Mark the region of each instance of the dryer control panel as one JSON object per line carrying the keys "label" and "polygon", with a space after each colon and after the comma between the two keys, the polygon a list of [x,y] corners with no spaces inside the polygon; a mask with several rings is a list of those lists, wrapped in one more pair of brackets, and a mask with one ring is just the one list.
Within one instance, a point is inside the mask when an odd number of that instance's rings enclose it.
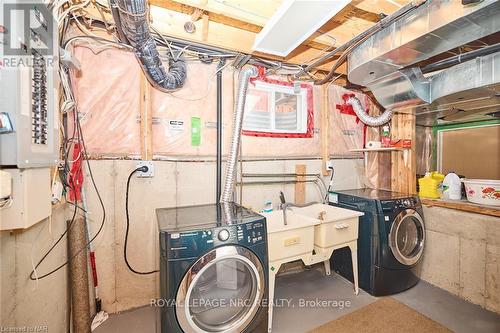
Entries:
{"label": "dryer control panel", "polygon": [[188,232],[174,233],[168,233],[168,238],[166,243],[169,259],[189,258],[198,254],[219,246],[231,244],[235,244],[247,247],[251,247],[263,243],[267,241],[266,236],[265,219],[262,220],[244,224],[228,225],[204,230]]}
{"label": "dryer control panel", "polygon": [[212,243],[216,246],[231,243],[246,246],[252,246],[265,241],[266,231],[264,221],[261,222],[255,222],[244,224],[230,225],[203,232],[202,231],[203,237],[207,243]]}
{"label": "dryer control panel", "polygon": [[397,199],[391,200],[381,200],[380,203],[383,211],[385,212],[397,210],[401,209],[412,208],[419,206],[419,199],[416,197],[410,197],[408,198]]}

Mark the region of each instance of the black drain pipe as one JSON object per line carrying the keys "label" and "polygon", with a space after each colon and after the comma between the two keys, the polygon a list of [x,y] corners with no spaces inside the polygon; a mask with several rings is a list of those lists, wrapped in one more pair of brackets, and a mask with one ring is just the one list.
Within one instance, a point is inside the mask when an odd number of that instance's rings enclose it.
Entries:
{"label": "black drain pipe", "polygon": [[217,109],[216,119],[217,125],[216,154],[216,204],[220,203],[221,193],[222,169],[222,143],[223,139],[222,132],[223,128],[222,123],[223,125],[222,102],[222,69],[225,63],[225,59],[221,58],[217,68],[216,80],[217,84],[217,99],[216,97]]}

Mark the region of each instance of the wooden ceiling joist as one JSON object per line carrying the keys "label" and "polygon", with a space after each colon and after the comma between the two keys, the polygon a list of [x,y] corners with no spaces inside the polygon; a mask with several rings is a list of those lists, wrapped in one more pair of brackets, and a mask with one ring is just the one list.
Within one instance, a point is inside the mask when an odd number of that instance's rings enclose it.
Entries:
{"label": "wooden ceiling joist", "polygon": [[[284,58],[252,51],[252,49],[255,33],[242,29],[226,25],[222,23],[211,21],[207,28],[204,28],[202,20],[193,22],[197,30],[193,33],[187,33],[183,27],[185,22],[190,20],[192,12],[186,14],[179,12],[159,7],[151,6],[151,12],[152,24],[157,30],[170,36],[186,40],[210,45],[226,49],[255,55],[274,60],[283,61],[295,64],[304,64],[321,54],[317,49],[302,45],[295,50],[289,57]],[[333,61],[329,61],[318,68],[324,71],[328,71],[333,64]],[[338,71],[345,74],[345,67],[341,67]]]}
{"label": "wooden ceiling joist", "polygon": [[[347,41],[369,28],[379,20],[381,13],[389,15],[411,0],[353,0],[342,10],[285,58],[253,51],[252,47],[256,34],[260,32],[270,18],[284,0],[268,0],[264,1],[250,0],[148,0],[151,7],[151,17],[153,26],[163,34],[189,41],[205,44],[274,60],[303,65],[308,63]],[[329,71],[335,61],[335,57],[315,69],[325,72]],[[184,27],[186,22],[192,22],[196,28],[190,32],[185,32]],[[347,72],[345,63],[336,71],[343,74]],[[340,78],[341,84],[345,82],[345,78]]]}
{"label": "wooden ceiling joist", "polygon": [[[181,13],[186,14],[192,15],[195,11],[207,12],[209,16],[209,20],[229,26],[242,29],[248,31],[258,33],[262,28],[262,27],[249,22],[243,21],[239,19],[208,10],[203,6],[193,6],[176,1],[170,0],[150,0],[150,5],[156,6]],[[199,18],[197,19],[193,19],[193,21],[197,21]],[[186,1],[187,3],[191,3],[191,1]]]}
{"label": "wooden ceiling joist", "polygon": [[[316,49],[302,45],[294,51],[293,55],[286,59],[279,57],[252,51],[253,41],[255,37],[255,33],[226,25],[206,19],[208,15],[204,14],[201,19],[193,23],[196,28],[194,33],[189,33],[184,30],[184,23],[191,20],[191,16],[194,12],[184,13],[155,6],[152,6],[150,12],[151,23],[156,30],[165,35],[197,43],[200,43],[233,51],[249,54],[267,59],[302,65],[317,57],[321,53]],[[101,15],[95,8],[91,7],[85,9],[85,16],[95,20],[102,20]],[[333,64],[334,59],[317,68],[323,71],[329,71]],[[346,67],[344,65],[336,71],[346,74]],[[108,13],[105,14],[107,21],[112,21],[111,15]],[[344,84],[346,79],[340,78],[339,84]]]}
{"label": "wooden ceiling joist", "polygon": [[[203,10],[209,13],[209,20],[256,33],[260,32],[268,20],[279,6],[282,1],[241,1],[221,2],[213,0],[150,0],[150,4],[156,6],[184,13],[191,13],[195,9]],[[351,19],[357,19],[359,27],[357,28],[364,30],[379,20],[379,14],[358,8],[351,4],[349,4],[337,15],[332,20],[336,23],[335,28],[341,25]],[[353,34],[351,30],[339,29],[333,30],[333,28],[329,31],[317,32],[310,38],[304,42],[304,45],[321,50],[333,44],[334,38],[338,45],[343,43],[352,38]]]}
{"label": "wooden ceiling joist", "polygon": [[[253,1],[245,0],[220,1],[214,0],[149,0],[150,4],[168,11],[172,17],[173,12],[188,15],[192,15],[201,11],[207,15],[210,25],[205,22],[204,28],[205,38],[199,38],[196,34],[188,34],[177,28],[172,29],[173,25],[169,25],[169,29],[162,31],[173,36],[189,40],[205,42],[212,45],[292,63],[303,64],[314,58],[322,55],[325,50],[330,50],[334,47],[341,45],[367,29],[380,20],[380,13],[388,15],[407,3],[410,0],[353,0],[343,9],[288,56],[284,58],[253,52],[252,47],[256,34],[260,32],[270,18],[282,3],[282,0]],[[320,70],[328,71],[333,64],[333,60],[319,67]],[[345,66],[339,69],[339,73],[346,73]],[[186,22],[178,22],[182,25]]]}
{"label": "wooden ceiling joist", "polygon": [[[212,7],[204,6],[195,1],[191,1],[187,0],[183,1],[165,0],[150,0],[151,5],[160,7],[186,14],[194,13],[197,11],[203,11],[207,13],[210,21],[220,23],[232,27],[255,33],[259,33],[262,29],[265,23],[258,24],[241,20],[240,16],[225,12],[215,11]],[[310,47],[321,50],[326,48],[332,44],[332,39],[327,36],[322,36],[322,34],[316,34],[314,37],[306,41],[305,44]],[[192,5],[196,3],[196,7]]]}

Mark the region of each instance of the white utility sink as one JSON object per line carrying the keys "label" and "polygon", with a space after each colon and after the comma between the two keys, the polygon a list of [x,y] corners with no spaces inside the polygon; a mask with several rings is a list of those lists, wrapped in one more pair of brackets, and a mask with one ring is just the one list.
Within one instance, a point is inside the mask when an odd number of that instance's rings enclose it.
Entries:
{"label": "white utility sink", "polygon": [[314,227],[321,222],[317,219],[312,218],[305,216],[299,215],[289,210],[286,213],[287,225],[284,225],[283,211],[275,211],[268,213],[260,213],[267,219],[268,248],[269,262],[295,257],[312,253],[314,246]]}
{"label": "white utility sink", "polygon": [[358,218],[364,214],[360,212],[329,205],[321,204],[315,204],[310,206],[301,208],[297,207],[292,207],[291,210],[299,215],[310,218],[317,219],[321,222],[315,228],[315,236],[314,243],[316,247],[327,248],[347,243],[358,238]]}
{"label": "white utility sink", "polygon": [[267,224],[269,265],[269,297],[270,301],[268,309],[268,332],[272,331],[273,308],[275,277],[282,264],[300,259],[307,265],[323,262],[325,267],[326,274],[330,276],[330,257],[335,249],[347,246],[351,249],[355,289],[355,295],[359,293],[358,284],[357,253],[358,219],[363,213],[321,204],[315,204],[308,207],[289,207],[286,211],[287,225],[284,225],[284,218],[283,211],[274,211],[270,213],[260,213],[266,218]]}

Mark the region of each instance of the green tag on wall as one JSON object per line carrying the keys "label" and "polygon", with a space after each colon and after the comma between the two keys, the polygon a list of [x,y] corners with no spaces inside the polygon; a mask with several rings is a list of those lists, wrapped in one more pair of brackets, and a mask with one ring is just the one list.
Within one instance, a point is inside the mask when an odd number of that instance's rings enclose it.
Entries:
{"label": "green tag on wall", "polygon": [[194,146],[200,146],[201,142],[201,119],[198,117],[191,117],[191,145]]}

